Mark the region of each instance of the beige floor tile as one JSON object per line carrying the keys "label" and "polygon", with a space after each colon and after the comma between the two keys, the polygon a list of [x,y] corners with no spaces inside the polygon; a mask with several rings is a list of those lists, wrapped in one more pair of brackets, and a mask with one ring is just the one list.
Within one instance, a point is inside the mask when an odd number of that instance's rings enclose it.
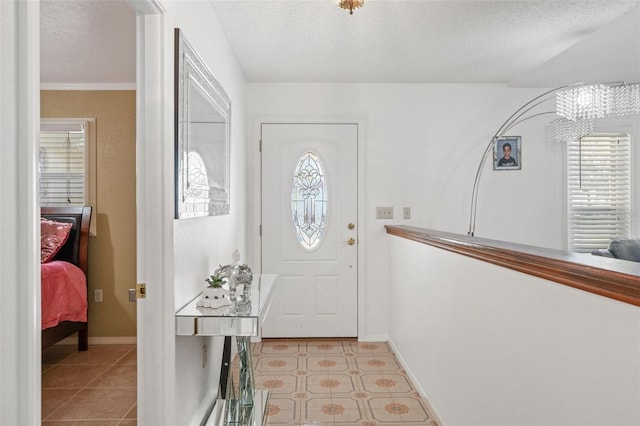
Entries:
{"label": "beige floor tile", "polygon": [[385,372],[384,374],[378,373],[364,374],[359,378],[365,391],[373,393],[397,393],[412,394],[416,393],[415,390],[409,381],[407,377],[401,374],[396,374]]}
{"label": "beige floor tile", "polygon": [[[334,426],[390,426],[415,425],[434,426],[420,397],[399,364],[393,352],[386,343],[358,343],[352,340],[303,340],[298,343],[299,352],[286,355],[299,358],[298,370],[294,372],[298,377],[298,389],[296,393],[288,395],[284,393],[277,394],[278,398],[297,401],[299,407],[294,410],[287,409],[285,414],[293,414],[295,419],[292,423],[289,417],[280,417],[278,422],[266,422],[274,425],[313,426],[321,425]],[[275,345],[289,345],[280,347],[280,351],[290,351],[293,341],[281,341],[270,343],[272,353]],[[261,380],[273,379],[277,376],[261,376],[257,373]],[[273,357],[262,352],[261,357]],[[272,364],[272,368],[282,368]],[[281,407],[279,413],[285,413]],[[269,362],[261,359],[261,363]]]}
{"label": "beige floor tile", "polygon": [[118,364],[124,364],[133,365],[137,364],[137,351],[134,347],[134,349],[130,350],[127,354],[118,361]]}
{"label": "beige floor tile", "polygon": [[387,354],[392,353],[390,348],[387,343],[383,342],[351,342],[350,347],[351,351],[359,355]]}
{"label": "beige floor tile", "polygon": [[326,356],[316,355],[310,355],[307,359],[307,369],[314,372],[337,371],[345,371],[349,369],[347,360],[344,356],[324,355]]}
{"label": "beige floor tile", "polygon": [[291,374],[280,374],[276,375],[254,377],[257,389],[269,390],[273,394],[291,394],[297,392],[298,376]]}
{"label": "beige floor tile", "polygon": [[390,391],[388,386],[389,382],[384,381],[384,377],[380,373],[372,372],[364,374],[359,377],[362,388],[364,391],[372,394],[378,396],[381,394],[385,396],[389,395]]}
{"label": "beige floor tile", "polygon": [[325,405],[321,411],[307,411],[305,420],[317,422],[324,425],[333,425],[337,423],[344,424],[359,424],[365,420],[360,409],[352,410],[346,409],[342,404],[336,403]]}
{"label": "beige floor tile", "polygon": [[63,406],[51,415],[51,420],[82,420],[86,419],[109,420],[120,420],[127,414],[136,402],[136,389],[83,389],[73,397]]}
{"label": "beige floor tile", "polygon": [[310,355],[319,354],[325,355],[336,354],[341,354],[345,352],[343,342],[335,341],[320,341],[316,342],[312,342],[306,343],[306,350]]}
{"label": "beige floor tile", "polygon": [[135,404],[129,411],[125,416],[125,419],[136,419],[137,417],[137,404]]}
{"label": "beige floor tile", "polygon": [[364,372],[377,371],[396,371],[400,372],[401,368],[394,356],[390,355],[374,355],[372,356],[358,356],[355,361],[358,369]]}
{"label": "beige floor tile", "polygon": [[82,388],[98,377],[107,370],[108,366],[102,365],[87,365],[83,366],[75,365],[58,364],[42,374],[42,388]]}
{"label": "beige floor tile", "polygon": [[295,356],[284,356],[265,356],[258,358],[258,359],[255,365],[256,372],[265,373],[293,372],[299,368],[299,358]]}
{"label": "beige floor tile", "polygon": [[377,385],[381,387],[386,387],[390,392],[395,393],[415,393],[415,389],[407,377],[403,374],[393,373],[384,371],[386,372],[382,372],[382,379],[376,382]]}
{"label": "beige floor tile", "polygon": [[413,398],[371,398],[367,403],[372,414],[373,419],[382,422],[397,422],[400,424],[426,425],[430,424],[430,418],[421,402],[417,399]]}
{"label": "beige floor tile", "polygon": [[118,423],[118,426],[137,426],[137,420],[135,419],[124,419]]}
{"label": "beige floor tile", "polygon": [[[360,407],[357,400],[348,397],[314,396],[304,402],[302,414],[308,418],[312,418],[309,413],[321,412],[326,416],[335,416],[344,411],[356,411],[360,412]],[[324,417],[324,421],[326,421],[327,417]]]}
{"label": "beige floor tile", "polygon": [[267,424],[279,425],[284,424],[290,424],[299,418],[298,413],[299,412],[298,401],[291,399],[287,399],[269,398],[269,401],[266,412],[267,418]]}
{"label": "beige floor tile", "polygon": [[304,391],[312,395],[315,394],[330,394],[330,385],[325,381],[329,379],[329,373],[311,373],[306,377]]}
{"label": "beige floor tile", "polygon": [[50,388],[48,389],[42,389],[41,396],[41,415],[42,419],[45,419],[65,403],[81,389],[77,388]]}
{"label": "beige floor tile", "polygon": [[137,384],[137,369],[136,365],[123,364],[121,365],[115,365],[111,367],[98,377],[86,386],[90,388],[135,388]]}
{"label": "beige floor tile", "polygon": [[289,354],[296,354],[299,352],[298,345],[298,341],[278,340],[270,340],[266,341],[263,341],[260,350],[260,354],[274,354],[278,355]]}
{"label": "beige floor tile", "polygon": [[317,394],[323,394],[350,393],[356,391],[351,377],[344,374],[333,374],[329,376],[321,374],[310,374],[307,380],[307,386],[306,388],[307,392]]}
{"label": "beige floor tile", "polygon": [[89,347],[88,351],[76,352],[63,360],[61,363],[66,364],[99,365],[112,365],[121,359],[131,351],[135,347],[132,345],[96,346],[95,345]]}

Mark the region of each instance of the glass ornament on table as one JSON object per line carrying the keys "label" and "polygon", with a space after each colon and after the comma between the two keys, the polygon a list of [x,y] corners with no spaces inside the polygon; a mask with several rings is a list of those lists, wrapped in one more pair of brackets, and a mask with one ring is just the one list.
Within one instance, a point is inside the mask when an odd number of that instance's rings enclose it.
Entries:
{"label": "glass ornament on table", "polygon": [[232,302],[246,302],[250,301],[251,293],[251,285],[253,276],[251,268],[245,264],[239,264],[240,254],[238,250],[235,250],[232,255],[233,263],[229,265],[220,266],[216,271],[227,278]]}

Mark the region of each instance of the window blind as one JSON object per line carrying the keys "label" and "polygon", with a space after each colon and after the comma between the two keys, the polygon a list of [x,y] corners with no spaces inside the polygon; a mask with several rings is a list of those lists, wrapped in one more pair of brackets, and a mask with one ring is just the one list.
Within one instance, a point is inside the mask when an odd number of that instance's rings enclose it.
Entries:
{"label": "window blind", "polygon": [[629,237],[630,233],[630,201],[631,181],[630,158],[630,136],[626,134],[593,134],[567,144],[567,176],[569,249],[576,252],[589,253],[594,250],[608,247],[611,238]]}
{"label": "window blind", "polygon": [[60,206],[85,205],[86,199],[86,157],[85,152],[86,142],[84,126],[77,124],[69,124],[63,126],[59,125],[41,129],[40,138],[39,164],[40,172],[40,197],[42,206]]}

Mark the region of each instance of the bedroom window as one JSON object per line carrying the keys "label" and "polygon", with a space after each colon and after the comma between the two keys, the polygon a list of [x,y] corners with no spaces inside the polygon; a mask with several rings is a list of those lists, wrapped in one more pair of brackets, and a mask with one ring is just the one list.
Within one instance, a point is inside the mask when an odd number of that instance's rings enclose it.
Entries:
{"label": "bedroom window", "polygon": [[567,176],[568,228],[569,250],[577,252],[588,253],[599,248],[607,248],[611,239],[628,237],[630,233],[631,210],[630,205],[631,178],[630,161],[630,136],[626,134],[593,134],[567,144]]}
{"label": "bedroom window", "polygon": [[[38,164],[40,180],[40,206],[80,206],[91,205],[96,212],[96,166],[95,119],[41,119],[41,125]],[[91,235],[95,235],[95,216],[91,222]]]}

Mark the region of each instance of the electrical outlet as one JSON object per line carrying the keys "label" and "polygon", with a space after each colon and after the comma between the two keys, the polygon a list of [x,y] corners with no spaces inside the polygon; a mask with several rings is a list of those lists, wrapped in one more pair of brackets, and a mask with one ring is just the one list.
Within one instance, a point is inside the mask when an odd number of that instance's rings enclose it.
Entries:
{"label": "electrical outlet", "polygon": [[393,207],[376,207],[376,219],[393,219]]}
{"label": "electrical outlet", "polygon": [[103,290],[101,289],[95,289],[94,292],[94,302],[103,302]]}
{"label": "electrical outlet", "polygon": [[410,219],[411,217],[411,208],[409,207],[403,207],[403,219]]}

